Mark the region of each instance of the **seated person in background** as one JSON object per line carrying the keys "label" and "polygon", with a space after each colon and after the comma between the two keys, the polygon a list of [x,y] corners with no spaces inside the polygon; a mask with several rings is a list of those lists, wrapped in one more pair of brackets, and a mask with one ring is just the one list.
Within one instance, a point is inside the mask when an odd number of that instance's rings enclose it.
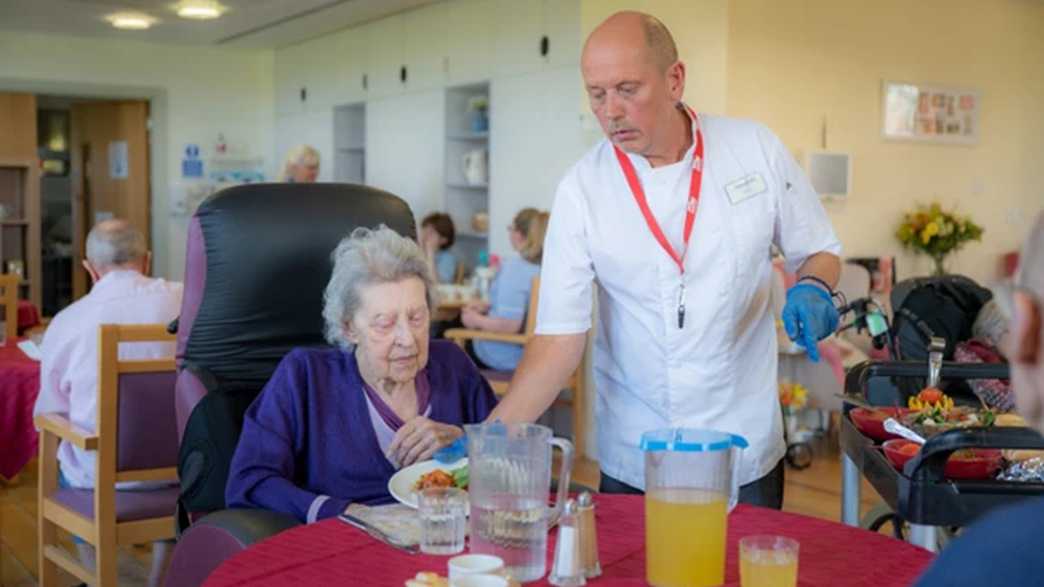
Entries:
{"label": "seated person in background", "polygon": [[[972,339],[958,343],[955,348],[954,358],[957,363],[1005,363],[1004,350],[1010,346],[1007,341],[1012,313],[1010,306],[1012,294],[1009,287],[1001,286],[993,287],[993,298],[982,306],[972,327]],[[989,406],[1003,412],[1015,410],[1015,398],[1008,380],[988,379],[974,379],[966,381],[973,393]]]}
{"label": "seated person in background", "polygon": [[455,282],[457,266],[457,260],[455,255],[449,251],[455,241],[455,227],[451,217],[444,213],[432,213],[425,217],[421,223],[419,238],[419,242],[426,256],[427,261],[438,283],[451,284]]}
{"label": "seated person in background", "polygon": [[[58,413],[67,416],[73,425],[89,430],[95,430],[98,387],[98,329],[101,324],[167,324],[179,315],[182,293],[182,284],[148,277],[150,259],[143,234],[124,220],[114,219],[100,222],[91,229],[86,241],[86,259],[83,263],[94,284],[89,293],[57,314],[48,326],[41,345],[40,390],[33,413]],[[93,451],[84,451],[63,440],[59,446],[57,455],[60,465],[60,486],[89,489],[94,487],[96,455]],[[173,343],[137,343],[121,347],[121,359],[153,359],[174,356]],[[162,542],[154,545],[149,585],[159,585],[169,554],[170,544]],[[76,540],[81,560],[89,567],[94,567],[93,547]],[[149,485],[125,487],[120,483],[119,489],[147,489]]]}
{"label": "seated person in background", "polygon": [[[461,319],[465,328],[502,333],[521,333],[528,308],[533,279],[539,275],[545,235],[550,214],[531,208],[520,210],[508,228],[510,243],[519,256],[512,256],[505,260],[490,287],[489,304],[471,304],[463,309]],[[476,340],[473,344],[473,352],[479,364],[497,370],[513,370],[521,360],[523,349],[521,345],[498,342]]]}
{"label": "seated person in background", "polygon": [[299,348],[288,353],[246,413],[242,433],[232,460],[226,495],[228,507],[261,508],[285,513],[307,523],[339,514],[352,502],[367,504],[391,502],[386,483],[399,467],[428,459],[438,449],[448,445],[464,434],[460,424],[483,422],[496,403],[492,390],[464,352],[449,341],[429,341],[429,321],[434,292],[425,258],[418,244],[384,226],[376,230],[361,228],[342,241],[333,254],[334,268],[324,295],[323,315],[327,338],[335,348]]}
{"label": "seated person in background", "polygon": [[298,145],[290,150],[285,159],[283,168],[278,178],[278,182],[295,183],[311,183],[316,182],[319,173],[320,155],[313,147],[306,145]]}
{"label": "seated person in background", "polygon": [[[946,547],[918,583],[918,587],[955,587],[991,585],[1044,585],[1044,558],[1040,554],[1040,545],[1044,537],[1044,498],[1035,497],[992,511],[967,529]],[[1014,295],[1014,308],[1008,353],[1017,408],[1029,425],[1044,433],[1044,213],[1040,213],[1023,250]]]}

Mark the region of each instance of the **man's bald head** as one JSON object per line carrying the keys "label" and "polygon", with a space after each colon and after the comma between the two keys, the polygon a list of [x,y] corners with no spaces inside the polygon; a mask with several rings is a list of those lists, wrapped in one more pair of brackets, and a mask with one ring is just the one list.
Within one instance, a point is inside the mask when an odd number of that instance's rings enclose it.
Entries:
{"label": "man's bald head", "polygon": [[617,45],[623,43],[639,44],[646,52],[646,56],[661,72],[665,71],[679,59],[675,42],[669,30],[660,20],[649,14],[633,11],[622,11],[612,15],[600,24],[589,36],[584,48],[585,54],[589,49],[597,48],[606,43]]}
{"label": "man's bald head", "polygon": [[126,220],[118,219],[110,219],[98,223],[91,229],[86,241],[86,258],[97,270],[102,271],[110,268],[126,266],[133,263],[139,263],[145,259],[147,251],[144,235]]}

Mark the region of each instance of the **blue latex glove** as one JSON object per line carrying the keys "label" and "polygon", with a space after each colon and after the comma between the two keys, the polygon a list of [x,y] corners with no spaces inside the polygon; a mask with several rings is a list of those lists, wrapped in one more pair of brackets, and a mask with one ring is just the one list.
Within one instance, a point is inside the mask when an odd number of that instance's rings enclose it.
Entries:
{"label": "blue latex glove", "polygon": [[467,456],[467,435],[462,435],[452,443],[434,452],[432,457],[437,461],[444,464],[452,463]]}
{"label": "blue latex glove", "polygon": [[787,292],[786,302],[782,315],[785,330],[790,339],[804,347],[810,359],[815,363],[820,359],[816,343],[833,333],[838,326],[839,316],[829,293],[822,288],[808,283],[798,283]]}

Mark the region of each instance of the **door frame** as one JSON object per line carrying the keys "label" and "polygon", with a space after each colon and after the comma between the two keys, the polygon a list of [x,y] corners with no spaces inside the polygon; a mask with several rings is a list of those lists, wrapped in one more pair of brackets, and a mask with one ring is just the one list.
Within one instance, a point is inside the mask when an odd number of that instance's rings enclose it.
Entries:
{"label": "door frame", "polygon": [[[149,117],[148,131],[150,204],[149,249],[152,253],[152,274],[167,277],[179,274],[182,268],[170,267],[172,256],[170,252],[172,224],[170,220],[172,212],[173,189],[168,164],[170,136],[168,91],[162,87],[109,84],[69,81],[46,81],[17,78],[0,77],[0,91],[21,92],[82,98],[119,100],[124,99],[144,100],[148,103]],[[72,178],[73,189],[76,190],[76,179]]]}
{"label": "door frame", "polygon": [[[71,172],[73,243],[72,275],[71,281],[74,301],[87,294],[92,285],[83,263],[86,257],[86,239],[93,221],[88,212],[93,208],[91,188],[86,171],[88,162],[97,157],[105,157],[102,151],[92,153],[87,148],[85,137],[79,134],[84,130],[77,125],[86,123],[75,111],[76,105],[89,102],[73,103],[70,113],[70,152]],[[148,100],[119,98],[115,99],[92,100],[90,103],[116,107],[130,103],[137,105],[144,104],[145,145],[146,173],[144,189],[146,196],[146,226],[138,227],[146,236],[151,250],[152,226],[152,187],[149,181],[151,161],[148,121],[151,115]]]}

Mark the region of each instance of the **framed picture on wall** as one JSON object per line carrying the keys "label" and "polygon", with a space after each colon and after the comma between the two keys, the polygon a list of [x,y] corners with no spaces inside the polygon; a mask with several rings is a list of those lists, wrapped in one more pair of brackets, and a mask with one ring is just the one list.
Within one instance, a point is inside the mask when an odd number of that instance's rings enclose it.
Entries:
{"label": "framed picture on wall", "polygon": [[979,116],[981,104],[980,93],[975,90],[904,82],[884,81],[882,91],[882,133],[885,139],[962,144],[976,144],[979,139]]}

